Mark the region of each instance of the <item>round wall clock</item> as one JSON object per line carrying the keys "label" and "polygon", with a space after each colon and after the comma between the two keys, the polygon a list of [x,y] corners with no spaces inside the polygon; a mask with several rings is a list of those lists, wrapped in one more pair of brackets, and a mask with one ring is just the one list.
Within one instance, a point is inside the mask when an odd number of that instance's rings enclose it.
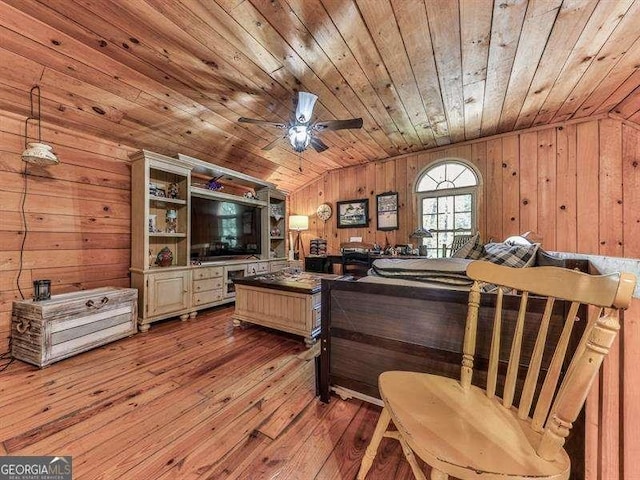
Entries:
{"label": "round wall clock", "polygon": [[326,203],[322,203],[324,204],[319,205],[317,209],[317,215],[321,220],[326,221],[330,218],[332,213],[332,209],[330,205]]}

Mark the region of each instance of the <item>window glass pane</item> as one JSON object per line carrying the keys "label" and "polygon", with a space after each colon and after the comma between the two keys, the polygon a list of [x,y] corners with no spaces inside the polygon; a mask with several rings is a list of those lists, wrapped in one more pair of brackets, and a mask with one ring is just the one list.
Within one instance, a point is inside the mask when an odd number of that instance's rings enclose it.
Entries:
{"label": "window glass pane", "polygon": [[462,232],[458,231],[457,233],[462,234],[470,233],[471,227],[471,212],[466,212],[464,213],[456,213],[455,220],[455,230],[467,230],[470,232]]}
{"label": "window glass pane", "polygon": [[446,180],[446,165],[443,164],[433,168],[427,172],[427,175],[434,179],[436,181],[435,182],[439,183],[445,180]]}
{"label": "window glass pane", "polygon": [[423,201],[423,214],[433,214],[437,213],[438,209],[438,199],[436,198],[425,198]]}
{"label": "window glass pane", "polygon": [[421,192],[434,190],[437,188],[437,184],[432,178],[427,175],[424,175],[420,181],[417,188],[417,191]]}
{"label": "window glass pane", "polygon": [[472,197],[469,193],[464,195],[459,195],[455,196],[455,212],[470,212],[472,203]]}
{"label": "window glass pane", "polygon": [[437,198],[438,202],[438,213],[448,213],[454,211],[454,196],[442,196]]}
{"label": "window glass pane", "polygon": [[439,217],[435,214],[431,215],[427,215],[423,216],[423,222],[422,226],[427,229],[430,230],[436,230],[438,227],[437,218]]}
{"label": "window glass pane", "polygon": [[438,245],[440,246],[445,245],[449,245],[452,238],[452,236],[451,232],[438,232],[437,236],[438,238]]}
{"label": "window glass pane", "polygon": [[445,213],[438,216],[438,224],[437,229],[441,231],[442,230],[447,230],[452,229],[454,228],[453,217],[454,213]]}
{"label": "window glass pane", "polygon": [[456,180],[461,173],[467,168],[462,165],[457,163],[447,163],[446,166],[447,173],[446,174],[446,179],[457,184]]}
{"label": "window glass pane", "polygon": [[428,248],[433,249],[437,248],[437,244],[438,245],[436,236],[433,236],[433,237],[422,239],[424,240],[424,244],[427,245]]}
{"label": "window glass pane", "polygon": [[475,174],[471,170],[467,169],[455,180],[456,187],[472,186],[477,184],[477,180]]}

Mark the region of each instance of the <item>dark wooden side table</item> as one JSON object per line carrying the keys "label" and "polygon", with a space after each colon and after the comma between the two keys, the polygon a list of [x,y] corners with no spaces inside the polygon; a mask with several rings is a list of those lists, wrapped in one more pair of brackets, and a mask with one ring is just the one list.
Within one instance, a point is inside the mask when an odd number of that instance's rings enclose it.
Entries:
{"label": "dark wooden side table", "polygon": [[306,256],[305,259],[305,266],[304,270],[308,272],[325,273],[332,273],[332,261],[326,256]]}

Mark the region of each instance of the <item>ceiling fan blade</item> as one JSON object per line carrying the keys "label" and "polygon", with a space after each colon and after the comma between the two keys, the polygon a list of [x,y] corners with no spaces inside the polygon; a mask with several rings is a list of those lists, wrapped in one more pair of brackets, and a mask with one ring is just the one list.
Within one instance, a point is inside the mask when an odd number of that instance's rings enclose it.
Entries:
{"label": "ceiling fan blade", "polygon": [[267,151],[272,149],[282,140],[287,137],[279,137],[274,140],[266,145],[261,149]]}
{"label": "ceiling fan blade", "polygon": [[312,116],[314,106],[318,98],[317,96],[311,93],[299,91],[298,96],[296,107],[295,118],[296,122],[301,123],[308,123]]}
{"label": "ceiling fan blade", "polygon": [[310,145],[319,153],[324,151],[328,149],[329,147],[317,137],[311,136],[310,141]]}
{"label": "ceiling fan blade", "polygon": [[313,125],[313,129],[319,131],[330,130],[353,129],[357,129],[362,128],[363,124],[362,118],[351,118],[353,119],[339,120],[332,120],[317,122]]}
{"label": "ceiling fan blade", "polygon": [[238,118],[238,122],[245,123],[257,124],[261,125],[272,126],[272,127],[284,129],[287,125],[283,123],[277,122],[268,121],[243,117]]}

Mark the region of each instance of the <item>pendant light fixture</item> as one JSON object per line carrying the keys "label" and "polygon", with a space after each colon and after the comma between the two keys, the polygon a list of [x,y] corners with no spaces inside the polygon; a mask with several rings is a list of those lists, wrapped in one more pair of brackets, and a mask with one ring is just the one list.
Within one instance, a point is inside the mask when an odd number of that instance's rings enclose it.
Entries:
{"label": "pendant light fixture", "polygon": [[[30,115],[25,121],[25,149],[22,154],[21,157],[24,162],[41,166],[57,165],[60,161],[53,151],[51,146],[41,142],[41,105],[40,88],[36,85],[30,89]],[[31,120],[35,120],[37,127],[37,142],[28,142],[28,125]],[[34,112],[34,95],[37,103],[37,112]]]}

